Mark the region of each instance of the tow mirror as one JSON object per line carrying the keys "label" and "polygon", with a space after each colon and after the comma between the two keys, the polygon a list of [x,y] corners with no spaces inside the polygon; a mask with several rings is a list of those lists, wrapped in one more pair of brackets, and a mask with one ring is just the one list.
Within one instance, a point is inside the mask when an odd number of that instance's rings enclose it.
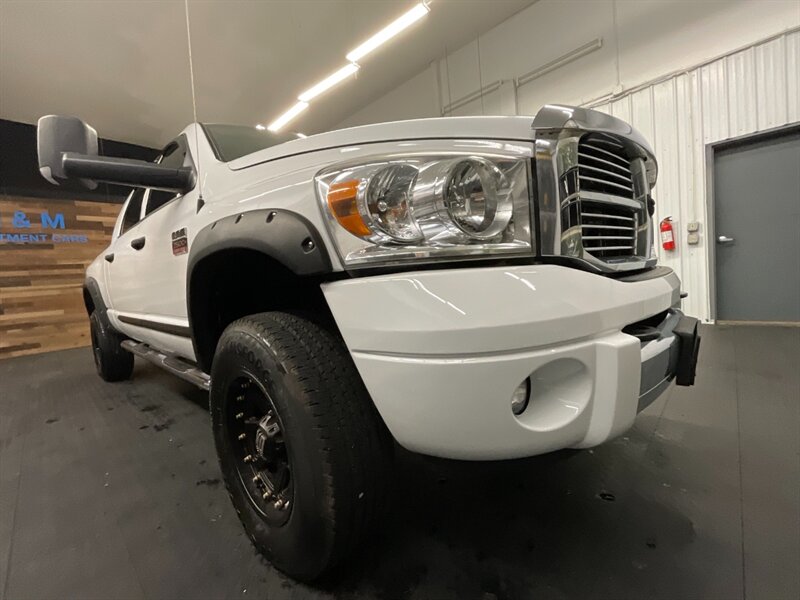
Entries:
{"label": "tow mirror", "polygon": [[[50,115],[39,118],[37,132],[37,147],[39,170],[43,177],[55,185],[59,185],[59,180],[65,180],[69,178],[64,169],[63,160],[63,153],[73,153],[86,156],[98,156],[98,140],[96,131],[77,117]],[[97,188],[97,183],[88,179],[80,179],[81,184],[90,189]]]}
{"label": "tow mirror", "polygon": [[191,167],[171,168],[139,160],[98,156],[98,139],[96,130],[76,117],[51,115],[39,118],[37,132],[39,169],[44,178],[58,186],[60,180],[76,179],[87,189],[95,189],[98,181],[184,193],[194,188],[196,179],[195,170]]}

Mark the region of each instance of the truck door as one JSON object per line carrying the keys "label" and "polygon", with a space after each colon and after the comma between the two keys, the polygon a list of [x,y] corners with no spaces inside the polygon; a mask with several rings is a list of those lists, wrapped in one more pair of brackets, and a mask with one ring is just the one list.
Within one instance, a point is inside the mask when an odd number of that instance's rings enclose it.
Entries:
{"label": "truck door", "polygon": [[[147,190],[142,200],[141,220],[119,237],[117,243],[124,260],[118,266],[115,259],[111,266],[114,274],[111,278],[114,307],[120,327],[125,333],[158,349],[192,359],[194,358],[189,332],[186,299],[186,271],[188,260],[187,234],[190,221],[196,213],[197,190],[182,194],[157,190]],[[178,167],[191,164],[191,157],[185,137],[181,136],[166,146],[158,161],[161,165]]]}
{"label": "truck door", "polygon": [[135,251],[132,245],[132,241],[138,238],[144,198],[146,190],[139,187],[132,192],[123,208],[123,213],[118,229],[115,233],[115,238],[104,256],[106,263],[106,277],[110,303],[109,307],[112,313],[130,311],[136,295],[135,280],[130,275],[135,265]]}

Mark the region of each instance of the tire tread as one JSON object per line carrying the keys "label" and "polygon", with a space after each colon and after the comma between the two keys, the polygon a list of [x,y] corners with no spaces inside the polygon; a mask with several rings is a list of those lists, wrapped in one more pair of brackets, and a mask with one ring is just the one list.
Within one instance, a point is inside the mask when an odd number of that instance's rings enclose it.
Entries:
{"label": "tire tread", "polygon": [[[225,330],[248,334],[257,343],[265,345],[274,356],[280,368],[290,374],[300,389],[300,400],[311,415],[314,429],[323,455],[322,470],[326,500],[325,515],[329,517],[333,541],[325,571],[330,570],[351,554],[372,529],[386,498],[389,479],[389,468],[393,444],[390,435],[372,402],[341,339],[329,330],[299,315],[282,312],[269,312],[251,315],[235,321]],[[256,540],[257,549],[266,554],[266,549]],[[224,347],[226,337],[224,333],[219,346]]]}
{"label": "tire tread", "polygon": [[90,327],[96,332],[102,357],[101,364],[98,368],[98,372],[103,380],[110,382],[124,381],[130,378],[133,372],[134,360],[133,355],[122,348],[120,344],[125,338],[111,328],[106,317],[102,316],[96,311],[90,315]]}

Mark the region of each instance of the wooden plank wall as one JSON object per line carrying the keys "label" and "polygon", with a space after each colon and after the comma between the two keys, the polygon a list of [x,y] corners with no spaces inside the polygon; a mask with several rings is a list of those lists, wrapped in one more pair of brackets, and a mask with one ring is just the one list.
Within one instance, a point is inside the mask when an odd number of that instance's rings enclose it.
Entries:
{"label": "wooden plank wall", "polygon": [[[0,200],[0,304],[0,359],[10,357],[90,345],[87,317],[83,303],[82,290],[86,267],[109,243],[121,204],[73,200],[20,198],[5,196]],[[64,229],[43,228],[40,215],[45,211],[53,218],[58,212],[64,216]],[[46,242],[19,243],[7,239],[9,234],[47,234]],[[30,228],[14,227],[14,216],[20,210],[30,222]],[[85,236],[86,242],[53,242],[53,236]]]}

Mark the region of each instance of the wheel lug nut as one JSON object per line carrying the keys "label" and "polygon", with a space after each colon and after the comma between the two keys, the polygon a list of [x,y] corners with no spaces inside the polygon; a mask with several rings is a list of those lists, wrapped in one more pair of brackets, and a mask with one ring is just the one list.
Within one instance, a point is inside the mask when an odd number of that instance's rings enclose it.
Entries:
{"label": "wheel lug nut", "polygon": [[252,455],[249,454],[244,457],[244,461],[245,463],[249,463],[253,462],[253,458]]}
{"label": "wheel lug nut", "polygon": [[240,412],[236,414],[235,417],[237,420],[241,420],[244,416],[244,413],[242,412]]}
{"label": "wheel lug nut", "polygon": [[238,440],[245,440],[246,438],[246,434],[244,433],[240,433],[238,437]]}
{"label": "wheel lug nut", "polygon": [[276,509],[281,509],[284,507],[284,503],[282,499],[279,499],[275,501],[274,505]]}
{"label": "wheel lug nut", "polygon": [[258,484],[260,481],[260,477],[257,475],[252,478],[252,482],[255,484]]}
{"label": "wheel lug nut", "polygon": [[236,397],[236,400],[240,402],[244,400],[244,395],[240,395]]}
{"label": "wheel lug nut", "polygon": [[266,500],[269,500],[273,495],[271,491],[268,490],[263,493],[262,498]]}

